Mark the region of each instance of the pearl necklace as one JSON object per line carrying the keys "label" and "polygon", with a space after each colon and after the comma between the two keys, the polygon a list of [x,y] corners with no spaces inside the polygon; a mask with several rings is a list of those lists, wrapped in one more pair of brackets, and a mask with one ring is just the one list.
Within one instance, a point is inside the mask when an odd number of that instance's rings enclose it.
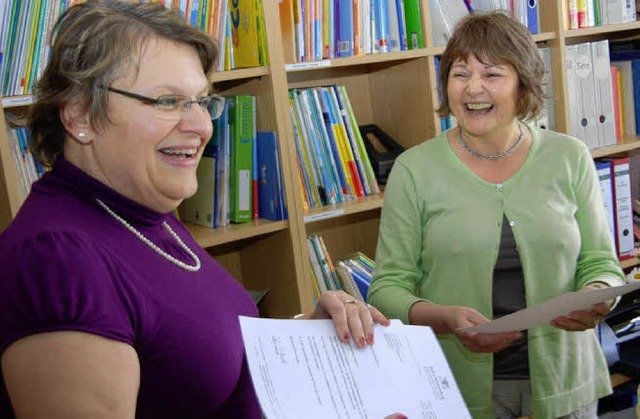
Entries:
{"label": "pearl necklace", "polygon": [[489,160],[500,159],[504,158],[512,154],[521,144],[524,140],[524,134],[520,123],[517,123],[519,130],[519,135],[516,141],[510,148],[503,152],[498,154],[492,155],[486,155],[476,151],[471,148],[463,141],[462,136],[462,129],[459,128],[457,138],[460,144],[466,151],[475,156],[481,159]]}
{"label": "pearl necklace", "polygon": [[117,220],[127,229],[158,254],[170,262],[185,270],[192,272],[198,271],[201,267],[201,263],[198,257],[180,238],[171,228],[168,223],[163,222],[164,227],[177,242],[189,255],[193,259],[195,263],[194,265],[188,265],[165,252],[147,238],[145,236],[117,214],[101,200],[96,198],[96,200],[101,207],[110,215]]}

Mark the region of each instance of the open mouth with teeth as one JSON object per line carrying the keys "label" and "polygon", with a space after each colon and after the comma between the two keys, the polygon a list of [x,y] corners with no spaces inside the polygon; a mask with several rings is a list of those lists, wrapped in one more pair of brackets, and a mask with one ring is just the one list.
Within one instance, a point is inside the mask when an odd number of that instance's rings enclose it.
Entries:
{"label": "open mouth with teeth", "polygon": [[466,103],[465,106],[466,106],[466,110],[471,112],[478,113],[486,113],[492,110],[493,108],[493,104],[489,103]]}
{"label": "open mouth with teeth", "polygon": [[187,159],[191,159],[196,158],[198,149],[194,148],[182,149],[169,148],[160,149],[160,152],[166,155],[173,157],[177,157]]}

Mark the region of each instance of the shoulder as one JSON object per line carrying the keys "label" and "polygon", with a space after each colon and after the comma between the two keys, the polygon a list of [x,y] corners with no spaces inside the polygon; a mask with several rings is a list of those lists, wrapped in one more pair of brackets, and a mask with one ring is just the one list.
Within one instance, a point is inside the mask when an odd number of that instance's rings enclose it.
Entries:
{"label": "shoulder", "polygon": [[590,154],[586,144],[580,140],[572,136],[554,131],[540,128],[534,126],[528,125],[534,139],[534,141],[538,141],[540,150],[541,152],[550,153],[567,153],[570,155],[588,155]]}
{"label": "shoulder", "polygon": [[446,132],[416,145],[404,151],[395,161],[410,169],[417,169],[424,168],[443,161],[450,150]]}

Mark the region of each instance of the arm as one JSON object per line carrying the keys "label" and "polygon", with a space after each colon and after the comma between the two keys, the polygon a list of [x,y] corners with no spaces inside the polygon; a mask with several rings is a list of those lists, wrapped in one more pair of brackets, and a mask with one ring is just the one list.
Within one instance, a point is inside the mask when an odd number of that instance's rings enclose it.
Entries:
{"label": "arm", "polygon": [[[576,175],[576,180],[573,186],[578,206],[576,217],[579,226],[582,242],[582,246],[576,270],[576,288],[580,290],[589,290],[624,284],[625,277],[618,263],[614,242],[607,223],[597,173],[589,153],[585,148],[579,158]],[[606,316],[616,302],[612,300],[602,303],[596,304],[591,309],[572,312],[567,316],[558,317],[551,322],[551,326],[570,331],[581,331],[591,329]]]}
{"label": "arm", "polygon": [[3,377],[17,418],[63,418],[67,419],[91,417],[96,418],[134,418],[139,384],[139,362],[136,352],[130,345],[83,332],[62,331],[33,335],[20,339],[9,346],[2,355],[1,361]]}

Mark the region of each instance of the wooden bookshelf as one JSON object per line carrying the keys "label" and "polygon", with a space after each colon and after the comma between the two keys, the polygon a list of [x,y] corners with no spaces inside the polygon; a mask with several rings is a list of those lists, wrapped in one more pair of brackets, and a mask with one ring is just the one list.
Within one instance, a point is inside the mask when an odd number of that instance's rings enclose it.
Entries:
{"label": "wooden bookshelf", "polygon": [[[359,124],[375,123],[406,149],[440,133],[440,121],[435,111],[438,105],[434,59],[444,51],[444,47],[434,47],[430,31],[429,0],[421,0],[424,49],[336,59],[328,61],[296,64],[286,62],[280,28],[278,2],[263,1],[269,62],[267,66],[216,73],[211,80],[214,90],[222,94],[251,94],[257,96],[257,129],[276,131],[279,140],[289,220],[280,222],[261,220],[214,230],[189,224],[188,228],[199,243],[249,289],[271,289],[261,306],[263,315],[274,317],[289,317],[300,312],[312,310],[314,303],[306,241],[308,234],[321,234],[333,257],[338,258],[360,250],[373,257],[377,238],[382,195],[346,202],[338,205],[305,211],[302,206],[294,139],[290,117],[288,95],[288,89],[335,84],[345,85]],[[563,29],[561,1],[539,1],[541,32],[533,37],[536,42],[550,47],[553,59],[551,71],[556,95],[555,102],[557,129],[562,132],[570,132],[569,106],[566,93],[565,60],[565,46],[574,43],[602,39],[615,39],[640,35],[640,22],[569,31]],[[16,214],[24,199],[6,133],[6,114],[18,114],[31,105],[33,98],[29,95],[2,98],[2,116],[0,124],[0,231],[4,228]],[[592,151],[594,157],[624,155],[640,147],[640,137],[625,137],[622,144]],[[633,267],[638,260],[623,261],[623,267]]]}

